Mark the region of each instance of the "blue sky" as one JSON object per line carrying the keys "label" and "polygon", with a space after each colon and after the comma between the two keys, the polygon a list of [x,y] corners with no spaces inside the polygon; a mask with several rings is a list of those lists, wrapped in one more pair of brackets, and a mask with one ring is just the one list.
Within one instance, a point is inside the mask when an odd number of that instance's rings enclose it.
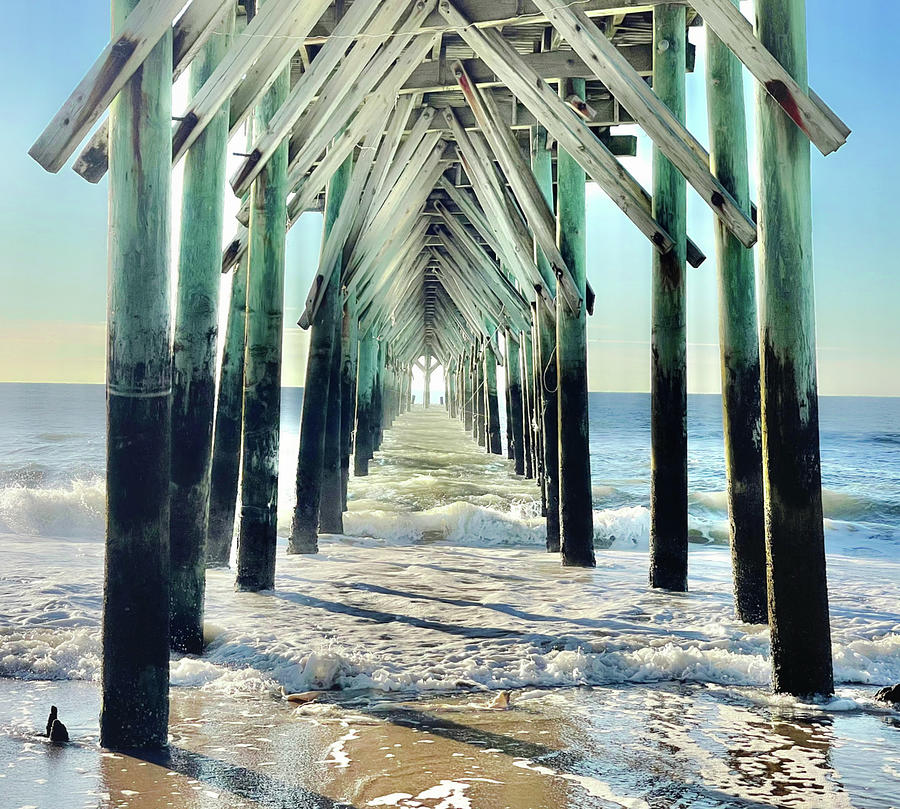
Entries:
{"label": "blue sky", "polygon": [[[98,0],[73,5],[52,0],[34,0],[6,8],[8,36],[0,53],[0,106],[5,112],[0,134],[4,196],[0,230],[5,248],[0,259],[0,341],[0,381],[103,381],[106,256],[106,185],[89,186],[67,166],[57,175],[48,175],[27,156],[27,150],[109,39],[108,3]],[[854,131],[845,147],[825,159],[813,148],[814,237],[820,388],[826,394],[900,395],[900,328],[896,325],[900,291],[900,263],[894,243],[900,168],[894,143],[900,127],[900,114],[891,82],[900,69],[894,38],[900,23],[900,9],[893,3],[859,0],[851,6],[832,0],[808,0],[810,82]],[[596,314],[589,324],[590,386],[596,390],[647,390],[649,386],[650,251],[643,239],[596,187],[588,186],[589,278],[599,296]],[[718,391],[717,313],[711,218],[703,203],[689,190],[689,231],[711,258],[702,268],[688,270],[689,385],[692,392]],[[305,364],[305,337],[294,325],[314,271],[319,244],[320,217],[308,214],[290,234],[286,291],[286,384],[298,384]],[[697,72],[688,78],[688,126],[701,142],[707,143],[702,67],[703,35],[695,29],[691,34],[698,47]],[[650,143],[641,137],[638,158],[628,160],[629,169],[647,185],[649,178]],[[754,100],[748,77],[748,101]]]}

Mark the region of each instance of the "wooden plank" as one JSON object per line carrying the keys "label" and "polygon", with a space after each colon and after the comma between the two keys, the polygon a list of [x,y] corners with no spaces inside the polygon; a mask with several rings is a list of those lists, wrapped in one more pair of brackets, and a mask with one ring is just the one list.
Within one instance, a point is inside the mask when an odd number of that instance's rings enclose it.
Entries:
{"label": "wooden plank", "polygon": [[[577,53],[570,51],[548,51],[522,55],[525,63],[543,78],[549,81],[564,77],[594,79],[594,74]],[[429,61],[422,64],[412,75],[404,86],[402,93],[421,92],[434,92],[450,90],[455,87],[456,80],[452,70],[445,62]],[[652,48],[647,44],[619,46],[622,54],[637,72],[643,76],[652,75]],[[463,66],[470,79],[479,86],[502,86],[496,75],[484,61],[478,58],[462,59]]]}
{"label": "wooden plank", "polygon": [[650,240],[658,251],[665,252],[672,248],[672,240],[653,218],[647,205],[646,193],[634,179],[547,83],[526,66],[520,56],[496,31],[476,29],[448,0],[442,0],[438,8],[450,24],[456,27],[469,46],[502,78],[513,93],[523,102],[570,154],[576,157],[591,177]]}
{"label": "wooden plank", "polygon": [[[334,109],[328,119],[306,127],[292,139],[290,181],[292,187],[301,180],[325,146],[337,134],[360,104],[385,109],[392,105],[398,90],[404,80],[429,50],[434,35],[429,33],[406,37],[399,37],[388,42],[371,63],[365,79],[357,82],[343,98],[343,106],[340,110]],[[378,80],[382,80],[376,91],[366,98],[367,94]],[[318,104],[311,112],[310,118],[318,116],[320,110]]]}
{"label": "wooden plank", "polygon": [[461,64],[457,62],[452,66],[465,95],[522,209],[529,227],[548,261],[555,279],[569,306],[576,310],[582,305],[572,275],[559,250],[556,240],[556,221],[531,172],[521,152],[518,142],[501,120],[499,109],[490,90],[481,91],[471,83]]}
{"label": "wooden plank", "polygon": [[[234,15],[233,0],[194,0],[173,25],[173,83],[177,80],[214,32],[223,30],[227,16]],[[108,171],[109,122],[107,118],[96,131],[73,164],[73,170],[92,184],[97,184]]]}
{"label": "wooden plank", "polygon": [[376,121],[383,120],[383,115],[380,119],[378,114],[384,111],[374,104],[367,105],[356,116],[346,130],[335,140],[323,159],[307,178],[302,178],[300,184],[294,187],[295,195],[288,206],[288,228],[293,226],[312,201],[326,185],[330,178],[347,157],[351,154],[369,127],[376,125]]}
{"label": "wooden plank", "polygon": [[710,172],[708,154],[677,118],[631,67],[615,47],[588,17],[576,7],[556,5],[555,0],[535,0],[557,29],[592,68],[596,75],[631,113],[645,131],[678,169],[717,216],[746,247],[750,247],[757,241],[756,227],[748,213],[743,211],[728,191]]}
{"label": "wooden plank", "polygon": [[242,34],[238,36],[226,57],[198,94],[175,131],[173,138],[173,162],[180,160],[194,141],[213,118],[221,107],[231,96],[247,71],[276,37],[281,37],[285,27],[297,33],[303,28],[311,30],[328,4],[328,0],[310,0],[300,3],[295,0],[267,0]]}
{"label": "wooden plank", "polygon": [[[386,33],[395,22],[407,4],[406,0],[389,0],[368,26],[366,24],[379,3],[378,0],[363,0],[354,4],[339,23],[332,36],[312,61],[309,70],[305,71],[292,89],[287,101],[266,129],[257,136],[249,154],[231,180],[236,195],[241,195],[283,139],[288,136],[296,123],[307,109],[339,63],[343,62],[337,79],[345,93],[371,57],[381,40],[377,35]],[[358,53],[356,47],[345,57],[349,46],[347,38],[364,29],[368,37],[362,41],[364,53]],[[240,87],[235,97],[241,93]]]}
{"label": "wooden plank", "polygon": [[337,218],[326,239],[321,253],[317,275],[307,296],[305,307],[298,324],[303,329],[309,328],[324,295],[326,285],[344,251],[345,245],[358,210],[362,193],[375,159],[377,147],[382,137],[384,118],[379,125],[371,128],[366,137],[360,155],[353,168],[351,178]]}
{"label": "wooden plank", "polygon": [[30,149],[29,154],[47,171],[55,173],[60,170],[95,123],[165,34],[171,32],[172,22],[184,5],[183,0],[140,0],[108,45]]}
{"label": "wooden plank", "polygon": [[397,100],[397,101],[384,137],[381,141],[375,163],[364,190],[358,213],[348,238],[349,244],[356,244],[375,197],[379,190],[387,173],[393,165],[395,156],[400,148],[402,136],[416,99],[411,95]]}
{"label": "wooden plank", "polygon": [[794,122],[807,136],[823,155],[830,154],[846,142],[850,130],[820,98],[804,91],[790,74],[754,34],[752,25],[729,0],[692,0],[692,4],[712,31],[729,47]]}
{"label": "wooden plank", "polygon": [[292,58],[298,49],[298,37],[304,36],[307,31],[304,20],[296,19],[294,28],[285,27],[280,37],[274,39],[247,71],[231,98],[229,125],[229,134],[232,138],[238,131],[284,68],[289,66]]}
{"label": "wooden plank", "polygon": [[459,124],[452,111],[448,109],[445,113],[445,118],[456,139],[462,163],[473,184],[476,195],[487,214],[502,252],[502,257],[515,274],[518,281],[530,294],[539,297],[551,308],[555,290],[547,289],[530,255],[531,247],[521,243],[506,206],[504,196],[493,170],[493,160],[482,154],[475,140]]}

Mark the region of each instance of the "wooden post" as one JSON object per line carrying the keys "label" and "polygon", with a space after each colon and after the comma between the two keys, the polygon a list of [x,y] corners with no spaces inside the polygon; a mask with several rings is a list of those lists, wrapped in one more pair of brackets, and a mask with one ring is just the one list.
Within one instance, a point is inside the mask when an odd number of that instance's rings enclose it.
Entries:
{"label": "wooden post", "polygon": [[487,449],[487,390],[485,376],[484,347],[483,337],[476,349],[475,366],[476,390],[476,406],[477,410],[476,421],[476,437],[478,445]]}
{"label": "wooden post", "polygon": [[535,383],[535,369],[533,341],[526,336],[522,343],[521,364],[524,391],[526,424],[525,433],[525,478],[534,479],[537,473],[537,466],[535,454],[537,437],[533,428],[536,412],[538,394]]}
{"label": "wooden post", "polygon": [[[559,299],[556,308],[558,384],[559,487],[560,545],[563,566],[594,566],[592,494],[589,446],[588,413],[586,316],[586,217],[585,172],[574,158],[559,148],[557,160],[558,194],[557,234],[561,253],[572,274],[579,300],[576,311]],[[585,91],[584,80],[576,79],[571,81],[571,90],[582,98]],[[561,81],[560,90],[567,98],[570,93],[565,81]]]}
{"label": "wooden post", "polygon": [[[324,444],[321,491],[318,530],[323,533],[343,534],[342,507],[341,451],[342,437],[342,392],[341,370],[343,359],[342,339],[343,323],[341,299],[340,293],[334,302],[338,310],[334,315],[334,325]],[[337,268],[334,275],[338,275]]]}
{"label": "wooden post", "polygon": [[384,422],[384,392],[385,370],[385,343],[380,339],[375,342],[377,348],[375,382],[373,394],[373,420],[372,424],[373,434],[373,452],[377,452],[380,448],[383,440]]}
{"label": "wooden post", "polygon": [[[110,173],[107,376],[107,517],[102,642],[103,653],[100,745],[113,749],[161,748],[167,745],[169,674],[169,499],[172,349],[170,331],[169,215],[171,160],[172,35],[168,30],[112,103],[110,115]],[[112,0],[113,31],[122,29],[137,0]]]}
{"label": "wooden post", "polygon": [[[800,695],[833,692],[833,680],[822,513],[811,222],[810,147],[806,137],[764,88],[758,88],[758,111],[761,322],[762,410],[768,570],[768,600],[772,642],[773,684],[776,691]],[[806,91],[807,87],[805,0],[756,0],[757,32],[760,40]]]}
{"label": "wooden post", "polygon": [[473,431],[474,417],[474,389],[472,375],[471,350],[468,349],[462,360],[463,388],[463,417],[465,430],[469,432]]}
{"label": "wooden post", "polygon": [[[535,394],[535,404],[539,413],[542,427],[542,453],[545,478],[546,544],[548,552],[560,552],[558,408],[558,393],[556,343],[556,322],[553,314],[545,306],[537,306],[536,325],[535,357],[537,368],[537,382]],[[547,131],[539,126],[531,129],[531,165],[539,187],[552,210],[554,205],[552,154],[547,147]],[[537,247],[535,252],[538,268],[547,283],[552,279],[552,272],[548,260]]]}
{"label": "wooden post", "polygon": [[[280,432],[281,372],[285,255],[285,236],[288,148],[283,144],[251,186],[248,252],[249,261],[243,415],[244,421],[241,479],[241,515],[238,542],[236,588],[245,592],[274,588],[276,545],[279,442]],[[288,95],[289,70],[285,70],[275,81],[256,110],[256,126],[262,131]]]}
{"label": "wooden post", "polygon": [[[736,617],[747,623],[767,622],[764,507],[760,411],[760,371],[754,257],[717,219],[714,223],[718,264],[719,316],[724,434]],[[708,27],[706,68],[711,164],[714,175],[746,211],[750,207],[745,108],[740,61]]]}
{"label": "wooden post", "polygon": [[[175,650],[199,655],[203,648],[203,616],[205,581],[205,546],[208,527],[212,438],[215,399],[219,297],[229,105],[225,106],[192,146],[185,160],[177,301],[174,334],[172,428],[170,550],[170,645]],[[191,64],[190,93],[195,95],[229,48],[235,18],[233,12],[226,17],[222,34],[211,38]]]}
{"label": "wooden post", "polygon": [[527,415],[524,410],[520,358],[520,347],[522,336],[517,334],[518,340],[513,337],[512,333],[508,331],[506,347],[507,396],[509,403],[509,414],[510,432],[516,475],[525,475],[525,439],[524,432],[526,428],[525,419]]}
{"label": "wooden post", "polygon": [[426,352],[424,359],[425,359],[424,400],[424,405],[426,409],[430,408],[431,400],[430,387],[431,389],[431,375],[432,369],[430,352]]}
{"label": "wooden post", "polygon": [[356,410],[358,357],[359,352],[358,317],[355,292],[349,291],[344,307],[342,331],[341,402],[341,454],[342,510],[347,511],[347,496],[349,477],[350,458],[353,452],[353,435]]}
{"label": "wooden post", "polygon": [[233,276],[216,408],[210,490],[210,505],[207,538],[206,562],[208,567],[223,567],[229,564],[233,537],[241,455],[247,287],[249,261],[245,252]]}
{"label": "wooden post", "polygon": [[[340,362],[341,297],[340,284],[341,262],[337,262],[329,279],[322,279],[326,286],[326,292],[312,321],[301,417],[301,425],[296,482],[296,500],[293,514],[291,536],[288,543],[288,554],[313,554],[318,552],[318,536],[328,429],[335,429],[340,438],[340,411],[336,424],[328,415],[334,404],[330,389],[333,376],[333,361],[335,351]],[[353,156],[346,159],[330,181],[327,192],[323,244],[337,219],[348,183]],[[338,505],[340,500],[338,484]]]}
{"label": "wooden post", "polygon": [[497,360],[491,340],[487,340],[485,345],[484,362],[485,366],[487,449],[489,453],[500,455],[502,451],[497,384]]}
{"label": "wooden post", "polygon": [[374,380],[375,342],[372,334],[370,330],[361,337],[359,351],[356,415],[356,426],[354,446],[354,475],[359,477],[368,476],[368,463],[372,455],[372,400]]}
{"label": "wooden post", "polygon": [[[653,215],[674,241],[674,248],[664,255],[654,252],[652,275],[651,432],[652,451],[651,478],[650,582],[652,587],[678,591],[687,591],[687,440],[685,255],[686,251],[686,184],[683,176],[655,146],[653,156]],[[685,113],[685,6],[664,4],[654,7],[654,90],[682,123]]]}
{"label": "wooden post", "polygon": [[455,361],[450,364],[445,374],[446,384],[446,395],[447,399],[448,413],[451,418],[456,418],[457,414],[457,394]]}

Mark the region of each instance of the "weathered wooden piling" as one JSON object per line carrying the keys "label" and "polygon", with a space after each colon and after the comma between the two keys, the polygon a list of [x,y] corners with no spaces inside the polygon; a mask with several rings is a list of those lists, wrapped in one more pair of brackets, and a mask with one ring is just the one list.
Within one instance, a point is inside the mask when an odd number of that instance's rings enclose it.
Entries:
{"label": "weathered wooden piling", "polygon": [[464,356],[462,363],[463,367],[462,371],[463,375],[463,421],[465,430],[471,432],[474,425],[474,388],[472,376],[472,371],[471,352],[469,351]]}
{"label": "weathered wooden piling", "polygon": [[384,423],[384,394],[386,351],[385,342],[379,339],[376,343],[375,381],[373,392],[372,407],[373,417],[372,421],[373,443],[373,453],[379,450],[383,441]]}
{"label": "weathered wooden piling", "polygon": [[511,332],[507,332],[506,351],[507,395],[509,402],[509,418],[511,442],[516,475],[525,476],[525,431],[527,427],[525,420],[526,415],[524,409],[520,359],[521,350],[520,346],[521,338],[517,341]]}
{"label": "weathered wooden piling", "polygon": [[[685,260],[686,252],[686,185],[684,177],[655,146],[653,156],[653,215],[674,241],[673,249],[664,255],[654,251],[652,274],[651,401],[651,482],[650,583],[652,587],[678,591],[687,591],[687,424]],[[686,34],[685,7],[672,4],[654,6],[653,89],[680,122],[685,115],[685,68]]]}
{"label": "weathered wooden piling", "polygon": [[[769,616],[772,642],[773,685],[776,691],[800,695],[833,692],[833,679],[822,512],[811,222],[810,147],[807,138],[777,102],[779,87],[758,89],[758,112],[761,326],[762,408]],[[805,0],[756,0],[756,30],[760,40],[806,92],[807,86]]]}
{"label": "weathered wooden piling", "polygon": [[229,564],[233,538],[241,459],[247,287],[249,259],[245,252],[233,274],[217,398],[210,484],[210,499],[206,551],[207,567],[223,567]]}
{"label": "weathered wooden piling", "polygon": [[431,405],[431,378],[432,370],[431,355],[427,351],[424,357],[425,362],[424,381],[424,406],[427,410]]}
{"label": "weathered wooden piling", "polygon": [[356,426],[354,444],[354,475],[360,477],[368,475],[368,464],[373,455],[372,404],[374,384],[376,343],[370,330],[361,337],[359,349],[356,418]]}
{"label": "weathered wooden piling", "polygon": [[538,463],[536,459],[537,444],[541,442],[535,428],[537,419],[536,415],[539,408],[536,400],[540,394],[537,388],[537,381],[535,373],[536,359],[534,355],[533,341],[526,336],[522,343],[522,372],[525,407],[527,422],[525,432],[525,478],[534,479],[537,475]]}
{"label": "weathered wooden piling", "polygon": [[[243,415],[244,421],[241,478],[241,511],[238,539],[236,589],[255,591],[274,588],[276,545],[283,311],[284,301],[285,240],[288,146],[283,142],[251,186],[248,247],[249,261]],[[283,71],[274,82],[257,108],[255,124],[262,131],[287,98],[290,71]]]}
{"label": "weathered wooden piling", "polygon": [[[172,368],[169,243],[173,36],[167,31],[110,106],[109,251],[107,330],[107,517],[102,641],[103,645],[100,743],[107,748],[161,748],[167,745],[169,674],[169,504]],[[112,0],[112,29],[120,31],[137,0]]]}
{"label": "weathered wooden piling", "polygon": [[489,452],[488,439],[488,406],[487,401],[488,393],[485,374],[485,362],[484,358],[485,348],[483,339],[476,349],[475,373],[476,383],[476,437],[478,445],[486,448]]}
{"label": "weathered wooden piling", "polygon": [[[318,552],[318,538],[324,465],[326,456],[325,448],[329,427],[334,428],[333,420],[329,421],[329,409],[333,404],[330,391],[332,378],[334,353],[341,354],[340,331],[342,324],[340,278],[341,267],[339,261],[329,278],[319,280],[326,285],[326,291],[311,325],[301,418],[300,439],[296,480],[296,498],[288,547],[288,554],[312,554]],[[350,177],[352,162],[351,157],[346,159],[329,183],[326,199],[323,244],[337,219]],[[340,414],[338,410],[337,432],[340,437]]]}
{"label": "weathered wooden piling", "polygon": [[[585,173],[577,161],[560,148],[557,158],[557,178],[558,186],[557,217],[559,249],[572,275],[581,302],[574,309],[558,294],[556,309],[558,386],[559,488],[560,544],[562,563],[567,566],[595,566],[588,416],[586,309],[586,217]],[[580,97],[584,96],[584,80],[573,80],[571,90]],[[571,94],[561,81],[560,91],[566,98]]]}
{"label": "weathered wooden piling", "polygon": [[[545,504],[547,537],[546,544],[548,552],[560,552],[559,493],[558,395],[556,335],[556,319],[546,306],[538,306],[535,315],[536,322],[535,361],[537,368],[537,380],[535,396],[535,404],[540,415],[542,442],[541,450],[546,481],[543,487]],[[538,126],[531,129],[531,164],[534,175],[548,205],[553,211],[555,206],[553,180],[552,152],[547,148],[547,131],[542,127]],[[545,283],[551,290],[555,281],[549,262],[536,244],[535,255],[538,268]]]}
{"label": "weathered wooden piling", "polygon": [[347,497],[349,478],[350,459],[353,452],[353,443],[354,423],[356,412],[358,360],[359,352],[358,315],[355,292],[350,291],[344,305],[341,337],[342,353],[341,376],[341,472],[342,510],[347,511]]}
{"label": "weathered wooden piling", "polygon": [[492,343],[489,339],[485,345],[484,358],[486,398],[486,432],[487,449],[489,453],[500,455],[502,451],[497,382],[497,358]]}
{"label": "weathered wooden piling", "polygon": [[[205,550],[209,511],[212,433],[215,404],[219,289],[220,284],[229,106],[225,104],[214,120],[193,144],[185,160],[177,298],[174,332],[171,471],[170,558],[170,644],[175,651],[199,654],[203,647],[203,614],[205,587]],[[227,52],[234,23],[234,13],[227,16],[221,36],[212,37],[191,64],[190,91],[194,96]]]}
{"label": "weathered wooden piling", "polygon": [[[727,486],[736,617],[747,623],[767,622],[764,507],[760,410],[760,370],[754,259],[751,251],[745,248],[718,220],[714,222],[718,265],[719,325]],[[707,30],[706,70],[711,166],[715,176],[745,210],[750,208],[745,106],[740,62],[712,30]]]}
{"label": "weathered wooden piling", "polygon": [[[334,331],[328,392],[328,402],[325,426],[321,491],[318,530],[323,533],[343,533],[342,513],[343,509],[341,465],[342,437],[342,399],[341,370],[343,359],[342,340],[343,318],[339,310],[334,317]],[[339,295],[336,306],[342,309]]]}

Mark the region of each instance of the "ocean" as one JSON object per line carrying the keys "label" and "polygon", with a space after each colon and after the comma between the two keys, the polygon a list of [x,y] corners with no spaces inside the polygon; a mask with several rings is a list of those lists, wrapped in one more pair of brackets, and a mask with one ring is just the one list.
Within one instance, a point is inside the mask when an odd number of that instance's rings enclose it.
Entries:
{"label": "ocean", "polygon": [[[822,398],[820,407],[825,514],[836,696],[810,705],[769,693],[768,630],[737,623],[732,611],[720,400],[717,396],[689,396],[690,561],[688,594],[661,593],[647,588],[650,448],[648,395],[592,393],[590,433],[597,570],[564,569],[544,549],[537,486],[513,475],[507,458],[485,455],[438,406],[404,415],[387,435],[368,478],[352,479],[343,536],[323,536],[316,557],[286,557],[283,537],[289,529],[302,390],[284,389],[283,400],[277,589],[269,594],[234,593],[232,572],[218,569],[207,574],[206,651],[202,657],[172,656],[173,701],[186,745],[203,746],[200,710],[222,722],[236,697],[280,727],[284,692],[326,692],[328,705],[297,710],[310,728],[337,727],[316,760],[336,791],[355,805],[482,807],[833,806],[891,808],[900,794],[900,721],[872,698],[877,687],[900,680],[900,399]],[[70,700],[70,733],[95,747],[104,524],[104,390],[102,386],[0,384],[0,760],[15,761],[48,700]],[[553,748],[515,748],[514,770],[558,784],[542,798],[474,800],[482,775],[447,772],[437,792],[402,787],[347,786],[347,761],[372,767],[372,727],[403,727],[414,707],[419,725],[441,736],[433,712],[452,711],[454,728],[501,690],[512,690],[517,712],[502,720],[486,713],[482,750],[505,750],[500,739],[531,732],[559,736]],[[222,747],[237,756],[262,743],[235,735]],[[409,755],[409,773],[432,773],[435,761]],[[445,753],[447,762],[470,760],[459,751]]]}
{"label": "ocean", "polygon": [[[103,534],[103,480],[105,472],[105,409],[103,385],[0,384],[0,532],[16,536],[59,536],[98,540]],[[822,397],[820,402],[823,499],[831,547],[863,556],[894,558],[900,554],[900,398]],[[590,398],[590,445],[597,535],[632,539],[636,546],[646,546],[650,467],[649,395],[626,393],[591,393]],[[691,395],[688,406],[690,527],[711,543],[728,543],[721,405],[719,395]],[[281,528],[289,526],[303,389],[285,388],[282,395],[282,415],[279,507]],[[426,510],[428,506],[459,498],[459,490],[443,490],[424,481],[421,499],[394,494],[399,499],[388,508]],[[503,482],[498,481],[496,502],[489,497],[483,504],[504,505]],[[497,541],[514,542],[514,536],[498,535]],[[501,400],[501,415],[505,445],[505,412]],[[522,536],[530,543],[530,531]]]}

